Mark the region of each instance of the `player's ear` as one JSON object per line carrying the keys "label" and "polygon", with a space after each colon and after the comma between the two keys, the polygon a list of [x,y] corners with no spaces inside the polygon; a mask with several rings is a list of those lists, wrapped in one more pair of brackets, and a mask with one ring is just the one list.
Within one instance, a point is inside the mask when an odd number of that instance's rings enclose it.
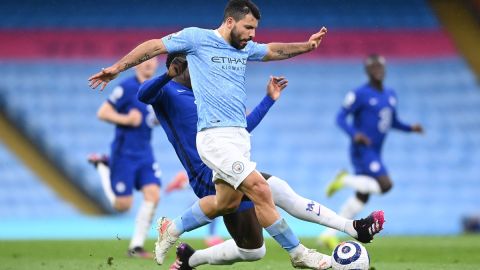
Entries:
{"label": "player's ear", "polygon": [[234,18],[233,17],[229,17],[225,20],[225,24],[229,30],[233,29],[234,26],[236,22]]}

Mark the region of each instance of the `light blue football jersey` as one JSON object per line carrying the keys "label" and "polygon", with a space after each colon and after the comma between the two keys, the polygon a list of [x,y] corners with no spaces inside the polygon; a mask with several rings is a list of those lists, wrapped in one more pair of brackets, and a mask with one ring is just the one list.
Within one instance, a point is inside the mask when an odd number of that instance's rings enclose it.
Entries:
{"label": "light blue football jersey", "polygon": [[204,29],[192,27],[167,36],[161,39],[169,53],[184,52],[187,56],[189,70],[198,112],[197,131],[215,127],[246,127],[246,101],[245,78],[246,64],[248,60],[255,61],[261,61],[267,53],[267,45],[249,41],[244,49],[239,50],[228,44],[216,30]]}

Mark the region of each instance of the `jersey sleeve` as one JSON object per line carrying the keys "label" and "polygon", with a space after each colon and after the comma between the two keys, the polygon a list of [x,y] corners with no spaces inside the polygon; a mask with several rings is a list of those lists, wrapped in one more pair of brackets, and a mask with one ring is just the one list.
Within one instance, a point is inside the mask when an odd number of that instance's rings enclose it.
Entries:
{"label": "jersey sleeve", "polygon": [[392,95],[393,100],[389,102],[393,108],[392,119],[392,128],[408,132],[412,131],[411,125],[409,125],[399,120],[397,113],[396,104],[397,106],[397,100],[396,95]]}
{"label": "jersey sleeve", "polygon": [[347,119],[350,114],[355,114],[361,106],[361,97],[357,91],[350,91],[345,97],[342,108],[340,110],[337,115],[336,121],[338,126],[347,133],[350,137],[354,138],[356,131],[352,124],[348,123]]}
{"label": "jersey sleeve", "polygon": [[254,109],[251,113],[247,115],[247,128],[246,128],[249,133],[253,131],[256,127],[262,120],[271,107],[275,102],[274,100],[267,95],[263,99]]}
{"label": "jersey sleeve", "polygon": [[249,53],[248,58],[249,61],[262,61],[263,59],[266,55],[268,51],[268,49],[267,44],[258,43],[251,41],[250,41],[247,46],[248,52]]}
{"label": "jersey sleeve", "polygon": [[146,81],[141,85],[137,94],[137,98],[142,102],[148,104],[153,104],[157,102],[163,95],[164,89],[163,91],[163,87],[172,79],[167,76],[167,73],[162,75]]}
{"label": "jersey sleeve", "polygon": [[116,87],[115,87],[110,95],[107,100],[115,109],[116,111],[120,111],[124,110],[130,106],[131,101],[126,94],[123,87],[122,86],[118,86]]}
{"label": "jersey sleeve", "polygon": [[180,31],[166,36],[162,38],[162,40],[168,52],[169,53],[173,53],[182,52],[188,54],[194,52],[201,33],[198,28],[186,28]]}

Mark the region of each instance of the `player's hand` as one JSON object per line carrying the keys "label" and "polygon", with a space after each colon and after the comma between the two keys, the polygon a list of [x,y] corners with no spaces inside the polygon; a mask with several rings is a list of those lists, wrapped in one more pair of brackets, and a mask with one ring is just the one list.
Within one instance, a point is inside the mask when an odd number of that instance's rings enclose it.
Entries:
{"label": "player's hand", "polygon": [[111,66],[112,67],[104,68],[99,72],[93,75],[88,79],[89,83],[89,86],[93,89],[97,88],[100,85],[102,85],[100,90],[103,91],[106,86],[109,82],[117,77],[120,72],[115,68]]}
{"label": "player's hand", "polygon": [[367,146],[371,144],[371,140],[365,135],[362,133],[356,133],[354,137],[354,141],[356,144],[360,144],[367,145]]}
{"label": "player's hand", "polygon": [[142,120],[142,116],[141,112],[137,109],[134,108],[130,110],[127,115],[127,125],[134,126],[132,127],[137,127],[141,125]]}
{"label": "player's hand", "polygon": [[182,56],[178,56],[173,59],[168,70],[167,75],[168,76],[171,78],[173,78],[182,74],[187,68],[188,64],[186,58]]}
{"label": "player's hand", "polygon": [[270,76],[270,79],[267,86],[267,95],[274,100],[276,100],[280,97],[281,93],[288,85],[288,80],[281,76],[279,77],[274,76]]}
{"label": "player's hand", "polygon": [[327,29],[326,27],[322,27],[319,32],[316,33],[311,36],[309,40],[310,50],[313,50],[317,48],[320,44],[322,40],[326,35],[327,33]]}
{"label": "player's hand", "polygon": [[422,125],[418,124],[413,124],[411,128],[413,132],[422,134],[424,133],[424,129],[423,129]]}

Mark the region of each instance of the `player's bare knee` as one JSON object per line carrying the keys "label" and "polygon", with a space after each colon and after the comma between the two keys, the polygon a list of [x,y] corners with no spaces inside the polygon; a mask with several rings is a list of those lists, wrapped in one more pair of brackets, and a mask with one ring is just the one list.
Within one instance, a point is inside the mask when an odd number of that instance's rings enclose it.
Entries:
{"label": "player's bare knee", "polygon": [[152,202],[156,204],[159,202],[160,198],[160,189],[157,187],[153,188],[150,188],[146,190],[144,190],[144,199],[145,201]]}
{"label": "player's bare knee", "polygon": [[116,202],[114,206],[115,210],[119,212],[124,212],[128,211],[131,207],[131,204],[130,204],[126,202]]}
{"label": "player's bare knee", "polygon": [[381,182],[380,185],[382,194],[384,194],[391,190],[393,187],[393,183],[390,181],[384,181],[386,182]]}
{"label": "player's bare knee", "polygon": [[265,181],[258,181],[251,186],[251,191],[249,195],[250,197],[256,204],[268,201],[271,201],[272,197],[271,190],[267,182]]}
{"label": "player's bare knee", "polygon": [[357,192],[356,195],[357,199],[362,202],[365,203],[367,203],[369,199],[369,194],[366,194]]}
{"label": "player's bare knee", "polygon": [[378,180],[382,194],[386,193],[393,188],[393,183],[389,177],[390,176],[380,176],[378,179]]}
{"label": "player's bare knee", "polygon": [[113,206],[116,211],[123,212],[128,211],[131,207],[133,203],[133,198],[128,196],[129,197],[118,197],[115,201],[114,205]]}

